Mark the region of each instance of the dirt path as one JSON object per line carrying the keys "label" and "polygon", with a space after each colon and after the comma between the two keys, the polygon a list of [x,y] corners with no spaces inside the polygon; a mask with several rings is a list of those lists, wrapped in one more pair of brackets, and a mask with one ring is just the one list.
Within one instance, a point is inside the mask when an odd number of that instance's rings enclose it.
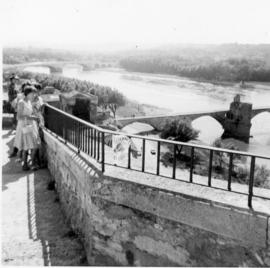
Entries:
{"label": "dirt path", "polygon": [[35,172],[22,172],[20,164],[17,159],[8,160],[8,154],[13,143],[14,134],[11,135],[9,131],[3,129],[2,134],[2,265],[33,265],[38,266],[49,265],[74,266],[87,265],[85,254],[82,244],[78,237],[74,234],[66,223],[55,192],[47,190],[47,186],[50,179],[50,175],[47,169],[40,170]]}

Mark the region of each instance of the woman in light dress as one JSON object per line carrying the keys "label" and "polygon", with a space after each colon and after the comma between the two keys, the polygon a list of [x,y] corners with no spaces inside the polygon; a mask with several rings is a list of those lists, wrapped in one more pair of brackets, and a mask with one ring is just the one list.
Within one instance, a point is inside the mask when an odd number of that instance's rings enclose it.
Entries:
{"label": "woman in light dress", "polygon": [[[30,86],[31,84],[31,82],[29,81],[27,81],[22,84],[20,92],[17,94],[17,98],[13,101],[12,105],[17,115],[17,110],[19,101],[25,97],[24,94],[24,90],[26,86]],[[22,158],[21,151],[19,152],[17,147],[15,146],[14,145],[12,153],[9,156],[9,158],[16,157],[18,152],[20,157],[21,158]],[[16,130],[16,134],[18,130],[18,125],[17,123]],[[18,117],[17,116],[16,121],[18,121]]]}
{"label": "woman in light dress", "polygon": [[34,86],[27,86],[24,90],[24,95],[25,97],[18,102],[17,113],[18,125],[15,138],[14,146],[23,151],[23,170],[29,170],[30,168],[27,161],[28,155],[28,151],[31,150],[31,158],[32,162],[31,169],[36,171],[37,167],[34,162],[40,141],[38,129],[36,122],[38,120],[37,116],[33,116],[33,111],[32,102],[37,91]]}

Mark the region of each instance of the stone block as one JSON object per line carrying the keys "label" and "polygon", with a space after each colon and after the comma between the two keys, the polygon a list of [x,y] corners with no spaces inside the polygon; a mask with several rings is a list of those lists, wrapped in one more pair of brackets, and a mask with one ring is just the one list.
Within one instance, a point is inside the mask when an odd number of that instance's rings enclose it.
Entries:
{"label": "stone block", "polygon": [[136,236],[134,242],[137,248],[144,251],[148,252],[151,254],[162,257],[166,256],[169,260],[182,266],[190,266],[189,257],[189,253],[183,248],[175,248],[173,247],[168,243],[160,241],[157,241],[151,238],[144,236]]}

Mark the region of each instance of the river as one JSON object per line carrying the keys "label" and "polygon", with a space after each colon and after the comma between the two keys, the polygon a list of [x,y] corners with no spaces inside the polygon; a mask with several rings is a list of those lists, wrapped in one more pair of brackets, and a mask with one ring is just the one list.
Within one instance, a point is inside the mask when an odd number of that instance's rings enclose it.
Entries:
{"label": "river", "polygon": [[[240,88],[238,84],[214,84],[207,82],[201,82],[185,78],[169,75],[164,75],[129,72],[122,69],[100,69],[84,72],[80,68],[72,67],[65,67],[62,76],[86,80],[117,89],[127,97],[142,103],[149,104],[170,109],[172,113],[178,112],[180,113],[209,111],[223,109],[228,109],[231,101],[236,94],[240,94],[242,101],[252,102],[254,108],[270,105],[270,83],[249,83],[250,88],[244,89]],[[226,141],[231,142],[237,145],[240,150],[269,155],[270,153],[270,113],[261,113],[255,117],[252,121],[251,135],[254,137],[250,139],[249,145],[232,139]],[[204,143],[209,145],[222,134],[222,128],[220,124],[211,117],[202,117],[193,121],[192,125],[200,131],[199,139]],[[49,69],[45,67],[28,67],[25,70],[45,73],[49,73]]]}

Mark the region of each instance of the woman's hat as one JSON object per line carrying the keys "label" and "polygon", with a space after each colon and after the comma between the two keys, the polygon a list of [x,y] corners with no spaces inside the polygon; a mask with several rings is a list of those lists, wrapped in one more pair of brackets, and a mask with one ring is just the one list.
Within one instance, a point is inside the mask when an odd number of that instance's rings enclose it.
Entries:
{"label": "woman's hat", "polygon": [[34,92],[34,93],[38,91],[37,90],[34,86],[30,85],[30,86],[27,85],[24,89],[24,95],[26,96],[31,93]]}
{"label": "woman's hat", "polygon": [[28,80],[24,82],[21,86],[22,88],[22,92],[26,86],[31,86],[31,82]]}

